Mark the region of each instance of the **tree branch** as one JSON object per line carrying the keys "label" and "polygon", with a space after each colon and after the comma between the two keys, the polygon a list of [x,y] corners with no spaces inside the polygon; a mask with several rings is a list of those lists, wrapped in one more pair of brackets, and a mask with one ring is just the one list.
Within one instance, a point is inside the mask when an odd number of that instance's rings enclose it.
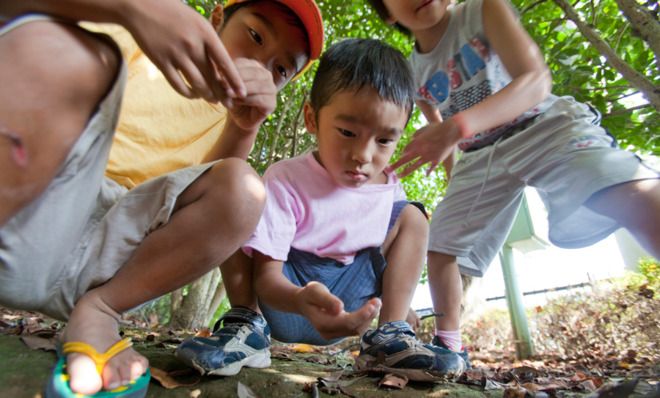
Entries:
{"label": "tree branch", "polygon": [[626,108],[611,112],[607,114],[602,115],[603,117],[604,118],[616,116],[624,114],[629,114],[637,110],[643,109],[651,106],[649,105],[651,104],[642,104],[640,105],[635,106],[628,108]]}
{"label": "tree branch", "polygon": [[609,64],[613,67],[636,88],[640,90],[657,111],[660,111],[660,88],[657,87],[642,74],[632,68],[613,51],[611,47],[607,44],[591,26],[582,21],[574,8],[564,0],[553,0],[564,12],[567,18],[571,20],[590,43],[605,57]]}
{"label": "tree branch", "polygon": [[656,63],[660,66],[660,22],[643,7],[634,0],[615,0],[623,14],[637,32],[638,31],[641,37],[649,46],[655,55]]}

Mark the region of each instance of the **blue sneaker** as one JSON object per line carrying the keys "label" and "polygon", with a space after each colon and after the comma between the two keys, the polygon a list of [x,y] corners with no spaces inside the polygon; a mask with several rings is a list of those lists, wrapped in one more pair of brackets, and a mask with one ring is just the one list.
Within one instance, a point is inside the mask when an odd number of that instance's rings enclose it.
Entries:
{"label": "blue sneaker", "polygon": [[183,341],[176,350],[176,356],[188,365],[196,369],[202,374],[229,376],[238,374],[242,367],[265,368],[271,365],[270,354],[270,330],[264,318],[259,314],[247,308],[232,308],[219,319],[215,326],[211,337],[196,337]]}
{"label": "blue sneaker", "polygon": [[383,324],[377,330],[369,330],[362,336],[360,353],[356,361],[356,368],[360,370],[364,369],[383,368],[394,371],[398,370],[414,370],[445,378],[454,378],[460,376],[466,368],[465,362],[457,353],[428,344],[421,343],[407,322],[403,321],[396,321]]}
{"label": "blue sneaker", "polygon": [[462,351],[458,352],[449,349],[447,345],[445,345],[443,341],[437,336],[434,336],[431,344],[442,349],[446,350],[450,352],[454,352],[456,353],[465,361],[467,369],[471,369],[472,368],[471,363],[468,356],[467,349],[463,348],[462,346]]}

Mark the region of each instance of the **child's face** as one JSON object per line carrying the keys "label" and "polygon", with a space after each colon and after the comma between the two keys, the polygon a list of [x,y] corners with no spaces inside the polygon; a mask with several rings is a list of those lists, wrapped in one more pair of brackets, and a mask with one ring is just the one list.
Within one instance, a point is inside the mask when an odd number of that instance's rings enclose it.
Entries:
{"label": "child's face", "polygon": [[447,8],[451,0],[422,0],[412,1],[390,0],[382,0],[391,17],[390,23],[397,22],[412,31],[422,30],[431,28],[438,24],[446,14]]}
{"label": "child's face", "polygon": [[232,59],[245,58],[257,60],[267,69],[271,71],[275,85],[280,89],[305,65],[309,57],[307,53],[308,45],[304,31],[299,27],[292,24],[290,15],[285,14],[280,8],[271,2],[260,2],[237,10],[226,23],[220,34],[223,43]]}
{"label": "child's face", "polygon": [[315,154],[317,159],[328,172],[333,180],[340,186],[356,188],[366,184],[386,183],[387,179],[383,171],[388,164],[404,129],[408,118],[408,113],[406,109],[389,101],[381,99],[373,88],[365,87],[358,91],[340,91],[333,95],[329,103],[323,106],[317,114],[308,102],[305,107],[305,120],[307,129],[317,137],[318,150]]}

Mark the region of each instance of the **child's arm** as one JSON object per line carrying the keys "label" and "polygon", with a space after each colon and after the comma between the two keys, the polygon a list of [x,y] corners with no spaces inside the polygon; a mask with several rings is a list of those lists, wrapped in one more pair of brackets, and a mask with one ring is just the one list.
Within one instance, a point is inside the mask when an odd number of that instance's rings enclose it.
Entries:
{"label": "child's arm", "polygon": [[228,114],[221,136],[204,160],[209,161],[231,157],[247,158],[252,148],[261,125],[268,115],[275,110],[277,99],[277,89],[270,72],[257,61],[246,59],[234,60],[247,89],[247,95],[242,99],[233,99],[227,108]]}
{"label": "child's arm", "polygon": [[505,0],[483,0],[483,17],[485,34],[493,49],[497,53],[512,79],[506,87],[473,106],[440,123],[432,123],[418,130],[398,161],[391,166],[395,169],[407,165],[399,175],[404,177],[423,165],[430,162],[432,169],[447,158],[461,139],[470,137],[479,132],[490,129],[511,121],[547,97],[551,88],[551,77],[539,48],[522,26]]}
{"label": "child's arm", "polygon": [[550,73],[538,46],[529,35],[516,17],[508,2],[504,0],[484,0],[483,9],[484,30],[487,38],[513,80],[507,86],[478,104],[460,113],[462,117],[463,129],[468,133],[472,134],[498,126],[511,121],[543,100],[550,94],[552,82]]}
{"label": "child's arm", "polygon": [[76,20],[83,20],[95,22],[110,22],[122,25],[129,30],[145,53],[162,72],[173,87],[184,96],[192,98],[201,97],[211,101],[221,101],[225,103],[228,98],[244,94],[245,88],[237,70],[228,54],[210,23],[179,0],[60,0],[56,1],[34,0],[3,2],[0,6],[0,15],[14,16],[27,12],[40,12]]}
{"label": "child's arm", "polygon": [[254,280],[255,288],[260,300],[277,310],[299,314],[307,318],[318,331],[322,337],[328,339],[359,334],[366,330],[374,317],[378,314],[380,307],[380,300],[372,299],[357,311],[350,313],[343,311],[343,302],[328,291],[327,287],[318,282],[311,282],[303,287],[296,286],[283,275],[282,268],[282,262],[275,260],[256,251],[253,251],[253,257],[255,273]]}

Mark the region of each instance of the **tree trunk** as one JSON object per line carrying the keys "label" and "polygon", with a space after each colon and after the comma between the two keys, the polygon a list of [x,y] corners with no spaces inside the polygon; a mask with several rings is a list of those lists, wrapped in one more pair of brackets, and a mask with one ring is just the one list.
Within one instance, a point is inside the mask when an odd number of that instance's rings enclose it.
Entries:
{"label": "tree trunk", "polygon": [[213,314],[211,308],[211,304],[217,288],[221,280],[220,268],[216,268],[211,271],[188,286],[188,294],[182,298],[180,307],[175,311],[173,311],[170,326],[174,328],[195,329],[208,326],[208,321]]}
{"label": "tree trunk", "polygon": [[223,282],[221,281],[218,285],[216,289],[210,304],[205,324],[209,325],[213,321],[213,317],[218,308],[226,296],[227,296],[225,287]]}

